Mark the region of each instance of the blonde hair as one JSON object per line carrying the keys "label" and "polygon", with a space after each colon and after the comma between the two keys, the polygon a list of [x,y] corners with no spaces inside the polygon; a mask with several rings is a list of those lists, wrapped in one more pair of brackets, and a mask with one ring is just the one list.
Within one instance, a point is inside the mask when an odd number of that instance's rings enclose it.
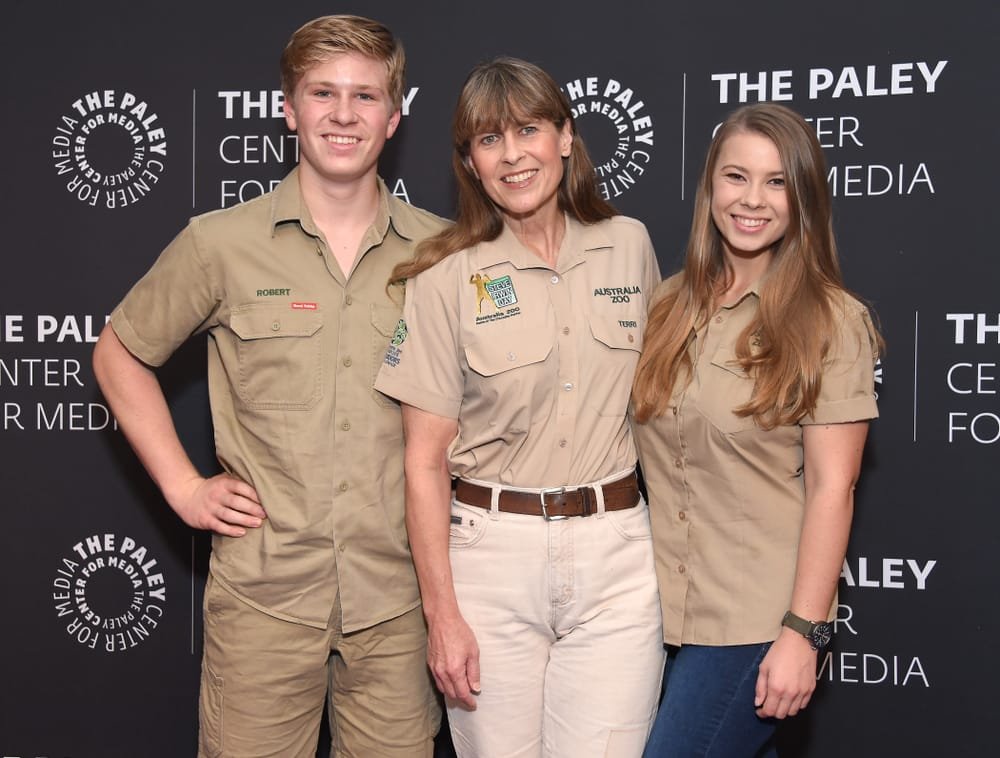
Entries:
{"label": "blonde hair", "polygon": [[711,217],[712,181],[720,149],[729,137],[740,132],[760,135],[772,141],[780,155],[789,210],[788,230],[775,246],[766,277],[762,280],[758,312],[736,340],[735,355],[742,369],[755,379],[750,401],[734,409],[736,416],[751,417],[764,429],[795,423],[815,409],[820,390],[823,362],[837,329],[834,296],[845,291],[837,256],[824,155],[813,130],[797,113],[781,105],[762,103],[742,107],[727,117],[711,143],[696,194],[691,231],[680,281],[655,303],[649,314],[643,352],[639,362],[633,388],[635,415],[640,423],[666,412],[676,384],[690,380],[691,362],[689,347],[693,333],[706,324],[720,296],[732,283],[733,273],[725,261],[721,236]]}
{"label": "blonde hair", "polygon": [[536,65],[516,58],[502,57],[476,66],[465,80],[452,121],[452,168],[458,187],[458,210],[455,224],[420,244],[413,260],[396,266],[391,278],[392,282],[411,278],[449,255],[484,241],[496,239],[504,227],[501,212],[485,191],[469,165],[471,140],[477,135],[537,119],[551,121],[558,130],[568,123],[574,138],[558,193],[559,208],[581,223],[594,223],[617,215],[617,211],[598,194],[593,166],[582,140],[577,133],[568,100],[551,77]]}
{"label": "blonde hair", "polygon": [[280,64],[282,89],[287,100],[292,98],[295,88],[306,71],[315,66],[326,62],[334,55],[353,52],[368,57],[385,64],[387,72],[388,95],[395,111],[401,108],[405,79],[405,54],[401,43],[386,26],[374,20],[352,15],[331,15],[312,19],[293,33],[282,54]]}

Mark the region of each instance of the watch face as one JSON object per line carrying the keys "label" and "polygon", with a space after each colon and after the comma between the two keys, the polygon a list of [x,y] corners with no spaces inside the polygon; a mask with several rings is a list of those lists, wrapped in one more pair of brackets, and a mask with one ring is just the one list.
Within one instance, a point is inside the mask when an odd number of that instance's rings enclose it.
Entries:
{"label": "watch face", "polygon": [[824,649],[829,643],[832,637],[833,629],[831,624],[826,622],[816,624],[810,637],[810,641],[815,649],[820,650]]}

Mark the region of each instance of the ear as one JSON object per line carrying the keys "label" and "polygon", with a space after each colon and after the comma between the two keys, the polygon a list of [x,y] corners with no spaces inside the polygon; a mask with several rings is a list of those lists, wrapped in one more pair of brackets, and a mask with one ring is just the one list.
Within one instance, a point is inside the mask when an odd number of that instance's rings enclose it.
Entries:
{"label": "ear", "polygon": [[397,129],[401,119],[401,109],[396,109],[390,116],[387,124],[386,135],[386,139],[390,139]]}
{"label": "ear", "polygon": [[297,128],[297,121],[294,108],[293,100],[286,95],[283,104],[283,110],[286,123],[287,126],[290,131],[295,132]]}
{"label": "ear", "polygon": [[560,153],[563,158],[568,158],[572,151],[572,145],[574,137],[569,119],[567,119],[564,123],[560,133],[559,141],[560,149]]}
{"label": "ear", "polygon": [[463,163],[468,171],[470,172],[477,181],[481,181],[477,171],[471,159],[471,155],[466,155],[463,159]]}

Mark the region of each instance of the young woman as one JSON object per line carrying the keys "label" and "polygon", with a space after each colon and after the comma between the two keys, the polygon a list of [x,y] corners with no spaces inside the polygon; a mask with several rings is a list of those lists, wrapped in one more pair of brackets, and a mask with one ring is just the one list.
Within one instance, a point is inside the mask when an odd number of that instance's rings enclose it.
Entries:
{"label": "young woman", "polygon": [[663,283],[654,296],[633,394],[637,441],[649,496],[668,662],[665,693],[647,749],[647,756],[753,756],[767,753],[777,720],[795,714],[807,705],[816,683],[817,652],[828,642],[838,582],[852,518],[854,485],[858,477],[869,420],[877,416],[873,371],[880,339],[865,307],[844,290],[831,225],[831,203],[822,151],[810,126],[789,108],[760,103],[736,110],[719,128],[710,148],[698,191],[684,269]]}
{"label": "young woman", "polygon": [[647,508],[638,491],[635,473],[636,452],[627,418],[630,388],[641,345],[648,296],[660,279],[647,231],[639,222],[619,216],[596,192],[593,166],[575,130],[568,102],[549,75],[525,61],[501,59],[474,68],[463,88],[453,122],[454,168],[460,193],[456,225],[421,245],[414,262],[395,271],[406,283],[406,305],[376,387],[404,404],[407,526],[429,631],[429,665],[446,699],[454,744],[460,756],[636,757],[641,754],[653,717],[662,671],[663,647]]}

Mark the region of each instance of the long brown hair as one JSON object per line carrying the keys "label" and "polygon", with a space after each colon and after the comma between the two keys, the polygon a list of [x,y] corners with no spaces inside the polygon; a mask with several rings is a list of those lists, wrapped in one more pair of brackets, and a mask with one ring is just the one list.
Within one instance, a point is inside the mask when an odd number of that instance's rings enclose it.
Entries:
{"label": "long brown hair", "polygon": [[694,211],[684,268],[676,284],[651,309],[633,390],[636,419],[641,423],[666,412],[676,383],[690,381],[691,359],[688,349],[694,332],[704,326],[721,296],[732,283],[733,273],[724,259],[722,237],[711,216],[712,181],[721,146],[734,133],[749,133],[764,136],[775,145],[781,158],[789,210],[789,228],[775,246],[769,268],[761,284],[758,312],[736,340],[737,362],[756,382],[749,402],[733,410],[739,416],[751,416],[764,429],[794,423],[815,409],[820,389],[823,361],[836,331],[835,295],[844,291],[832,226],[831,200],[824,155],[813,130],[797,113],[781,105],[763,103],[745,106],[733,112],[719,128],[711,144],[695,198]]}
{"label": "long brown hair", "polygon": [[474,136],[535,120],[549,120],[560,130],[568,121],[573,138],[571,153],[565,160],[565,169],[558,193],[558,208],[581,223],[594,223],[617,215],[617,211],[598,194],[593,166],[582,140],[577,133],[569,102],[553,79],[538,66],[516,58],[503,57],[475,66],[465,81],[456,106],[452,124],[453,151],[452,166],[458,189],[458,210],[455,224],[420,244],[413,259],[397,266],[392,273],[391,282],[410,278],[450,255],[484,241],[496,239],[503,229],[502,213],[487,194],[469,166],[470,145]]}

